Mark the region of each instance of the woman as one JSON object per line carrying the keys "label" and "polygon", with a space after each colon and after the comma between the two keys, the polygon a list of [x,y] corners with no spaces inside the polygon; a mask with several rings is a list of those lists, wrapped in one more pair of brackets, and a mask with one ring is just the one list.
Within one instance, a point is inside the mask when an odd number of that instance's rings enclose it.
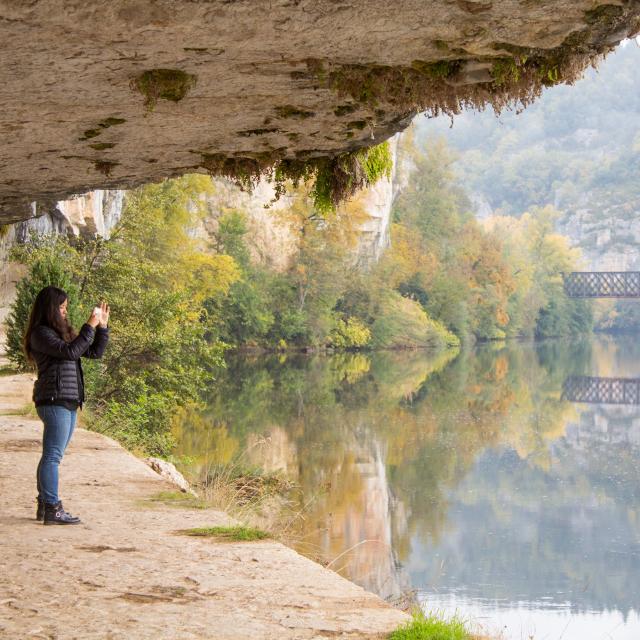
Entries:
{"label": "woman", "polygon": [[74,431],[77,410],[84,403],[84,381],[80,357],[100,358],[103,354],[108,341],[109,304],[102,302],[100,307],[93,310],[88,320],[76,335],[67,318],[68,296],[62,289],[50,285],[41,290],[35,300],[24,339],[24,348],[28,359],[36,364],[38,376],[34,385],[33,398],[39,416],[44,424],[42,456],[37,469],[38,505],[36,517],[46,525],[61,524],[79,524],[81,519],[72,516],[64,510],[58,495],[58,467]]}

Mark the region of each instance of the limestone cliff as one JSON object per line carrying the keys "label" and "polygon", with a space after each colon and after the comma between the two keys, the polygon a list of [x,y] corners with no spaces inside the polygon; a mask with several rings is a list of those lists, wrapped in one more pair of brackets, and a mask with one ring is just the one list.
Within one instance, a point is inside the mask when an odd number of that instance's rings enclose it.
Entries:
{"label": "limestone cliff", "polygon": [[[251,192],[242,191],[229,180],[214,178],[214,193],[207,198],[209,214],[202,223],[204,233],[212,237],[217,230],[219,216],[226,211],[235,209],[246,213],[248,226],[247,240],[253,259],[278,271],[286,271],[297,249],[295,235],[279,213],[292,203],[286,196],[275,201],[274,187],[263,178]],[[382,178],[374,185],[358,194],[356,206],[364,212],[364,222],[360,225],[357,245],[354,252],[354,261],[364,268],[378,260],[390,243],[390,226],[392,205],[402,180],[397,168],[398,136],[394,136],[389,143],[394,166],[391,176]]]}
{"label": "limestone cliff", "polygon": [[280,163],[288,171],[299,172],[305,165],[378,143],[408,125],[413,115],[421,110],[455,112],[467,107],[532,102],[544,87],[576,79],[585,66],[639,28],[640,3],[630,0],[541,0],[536,2],[479,0],[370,0],[366,2],[325,0],[118,0],[88,3],[77,0],[0,0],[0,135],[0,223],[23,220],[75,194],[97,189],[129,188],[142,183],[194,171],[242,177],[254,176]]}
{"label": "limestone cliff", "polygon": [[121,216],[125,192],[117,190],[97,190],[75,198],[59,202],[44,214],[24,221],[4,226],[0,235],[0,323],[4,320],[9,305],[15,294],[15,285],[24,274],[24,267],[9,261],[10,248],[17,243],[27,242],[32,234],[39,235],[70,235],[90,238],[98,234],[106,238]]}
{"label": "limestone cliff", "polygon": [[558,226],[558,231],[570,238],[572,245],[580,248],[583,260],[582,269],[590,271],[640,271],[640,219],[638,215],[640,203],[622,203],[618,206],[610,206],[600,209],[595,202],[585,203],[582,207],[566,212]]}

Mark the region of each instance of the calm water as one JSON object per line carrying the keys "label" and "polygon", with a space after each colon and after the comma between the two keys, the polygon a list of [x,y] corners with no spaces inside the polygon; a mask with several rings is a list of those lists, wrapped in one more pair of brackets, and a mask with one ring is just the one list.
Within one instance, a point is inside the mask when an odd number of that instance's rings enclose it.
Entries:
{"label": "calm water", "polygon": [[425,608],[458,613],[491,632],[501,631],[506,640],[640,639],[640,405],[575,403],[563,397],[563,385],[569,376],[587,376],[640,378],[640,339],[629,337],[486,346],[454,357],[416,352],[335,355],[331,357],[269,357],[233,359],[203,414],[185,416],[177,431],[180,454],[191,457],[190,474],[201,477],[209,464],[238,460],[288,475],[302,489],[298,498],[304,517],[297,521],[294,533],[299,549],[388,600],[414,589]]}

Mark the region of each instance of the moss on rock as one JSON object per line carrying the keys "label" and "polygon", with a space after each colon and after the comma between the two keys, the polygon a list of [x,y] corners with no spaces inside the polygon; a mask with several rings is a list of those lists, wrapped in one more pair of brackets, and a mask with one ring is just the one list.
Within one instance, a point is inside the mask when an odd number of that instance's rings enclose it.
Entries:
{"label": "moss on rock", "polygon": [[290,105],[285,105],[274,108],[276,113],[280,118],[289,118],[303,120],[311,117],[315,115],[314,112],[303,109]]}
{"label": "moss on rock", "polygon": [[97,143],[89,144],[89,147],[95,150],[106,150],[114,148],[117,145],[114,143],[99,142],[101,143]]}
{"label": "moss on rock", "polygon": [[100,160],[96,160],[94,163],[94,168],[99,172],[108,177],[110,176],[114,168],[120,164],[116,161]]}
{"label": "moss on rock", "polygon": [[389,146],[387,142],[368,148],[360,149],[335,156],[313,157],[309,154],[299,153],[297,158],[284,158],[285,149],[281,149],[239,156],[229,156],[218,153],[202,153],[200,165],[212,175],[225,177],[232,180],[242,189],[251,190],[264,174],[274,183],[276,199],[285,194],[287,182],[291,182],[296,186],[303,182],[308,182],[312,185],[310,190],[316,209],[323,214],[333,211],[339,203],[349,198],[357,191],[376,182],[384,176],[390,177],[392,168],[392,160]]}
{"label": "moss on rock", "polygon": [[198,77],[178,69],[166,69],[160,68],[145,71],[131,81],[131,88],[141,93],[145,97],[144,104],[149,111],[153,110],[159,99],[177,102],[181,101],[196,84]]}

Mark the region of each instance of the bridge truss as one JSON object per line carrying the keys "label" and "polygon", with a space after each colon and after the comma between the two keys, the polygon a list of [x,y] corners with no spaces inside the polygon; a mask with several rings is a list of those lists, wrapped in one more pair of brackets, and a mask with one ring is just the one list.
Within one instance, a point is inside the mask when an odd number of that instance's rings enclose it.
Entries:
{"label": "bridge truss", "polygon": [[566,296],[573,298],[640,298],[640,272],[574,272],[563,275]]}

